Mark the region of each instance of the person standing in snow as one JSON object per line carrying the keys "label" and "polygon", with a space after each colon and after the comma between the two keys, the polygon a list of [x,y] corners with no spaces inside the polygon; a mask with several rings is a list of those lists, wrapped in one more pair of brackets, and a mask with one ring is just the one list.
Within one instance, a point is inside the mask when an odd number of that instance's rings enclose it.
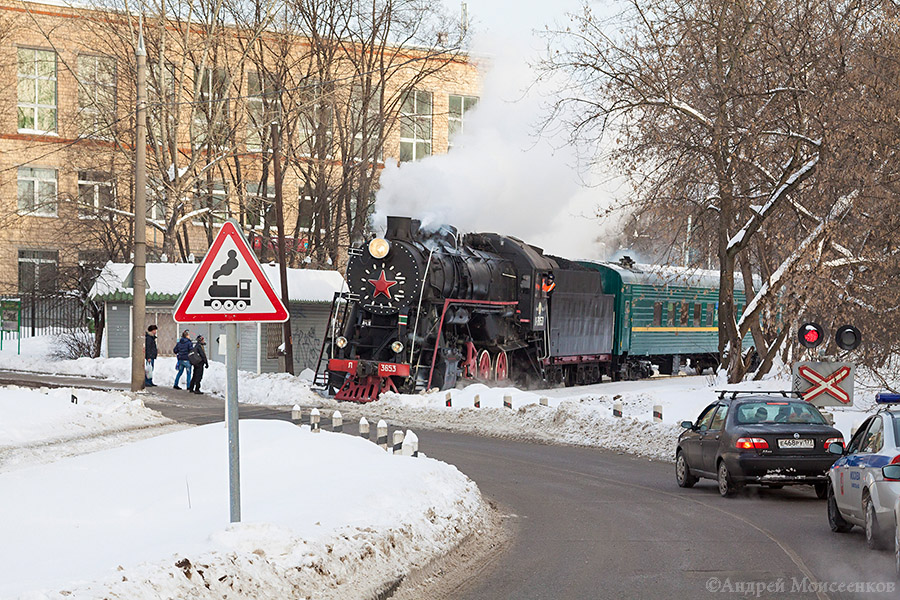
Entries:
{"label": "person standing in snow", "polygon": [[198,335],[193,348],[189,355],[190,361],[193,367],[193,375],[190,380],[189,391],[195,394],[203,394],[200,390],[200,385],[204,372],[204,368],[209,366],[204,347],[205,343],[204,336]]}
{"label": "person standing in snow", "polygon": [[176,366],[177,372],[174,383],[173,389],[181,389],[178,384],[182,373],[186,370],[186,386],[190,385],[192,369],[188,356],[193,346],[190,336],[190,330],[184,330],[181,337],[173,349],[173,352],[176,356],[177,361]]}
{"label": "person standing in snow", "polygon": [[153,324],[149,326],[145,335],[145,379],[144,383],[145,387],[156,387],[152,380],[155,361],[158,355],[157,338],[157,325]]}

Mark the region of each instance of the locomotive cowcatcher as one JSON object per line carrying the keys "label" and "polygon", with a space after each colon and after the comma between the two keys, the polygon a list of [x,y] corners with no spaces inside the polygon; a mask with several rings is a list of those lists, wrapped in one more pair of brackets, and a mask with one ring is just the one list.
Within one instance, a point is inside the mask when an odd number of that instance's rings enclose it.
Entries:
{"label": "locomotive cowcatcher", "polygon": [[413,392],[424,389],[455,387],[458,379],[504,382],[510,378],[523,385],[542,380],[569,385],[599,382],[603,374],[615,376],[618,372],[612,356],[614,325],[614,295],[604,293],[601,274],[576,263],[543,254],[542,250],[513,237],[490,233],[472,233],[461,236],[450,226],[426,232],[415,219],[388,216],[385,236],[351,249],[346,274],[348,289],[332,306],[332,321],[336,330],[327,337],[322,347],[327,356],[327,382],[337,399],[367,402],[386,391]]}

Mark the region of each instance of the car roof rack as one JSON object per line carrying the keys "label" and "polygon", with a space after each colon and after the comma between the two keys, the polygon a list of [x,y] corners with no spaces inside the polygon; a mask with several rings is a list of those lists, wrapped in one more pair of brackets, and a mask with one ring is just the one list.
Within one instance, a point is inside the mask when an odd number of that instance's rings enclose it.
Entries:
{"label": "car roof rack", "polygon": [[801,392],[790,390],[714,390],[718,395],[719,400],[724,400],[728,394],[732,400],[736,399],[739,394],[748,395],[764,395],[768,394],[772,395],[776,394],[786,398],[793,396],[801,397]]}

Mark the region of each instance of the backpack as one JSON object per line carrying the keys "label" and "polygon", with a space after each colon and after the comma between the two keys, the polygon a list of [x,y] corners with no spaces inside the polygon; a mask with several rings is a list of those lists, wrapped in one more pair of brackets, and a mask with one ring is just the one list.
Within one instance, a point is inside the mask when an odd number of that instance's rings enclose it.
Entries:
{"label": "backpack", "polygon": [[196,366],[204,362],[200,355],[195,348],[192,348],[188,354],[188,361],[192,364],[190,365]]}

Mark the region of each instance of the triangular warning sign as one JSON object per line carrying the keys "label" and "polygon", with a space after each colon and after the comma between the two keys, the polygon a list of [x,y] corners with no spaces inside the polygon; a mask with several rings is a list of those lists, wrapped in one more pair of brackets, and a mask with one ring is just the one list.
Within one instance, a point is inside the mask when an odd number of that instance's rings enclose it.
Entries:
{"label": "triangular warning sign", "polygon": [[189,284],[175,305],[174,314],[175,321],[185,323],[236,322],[285,322],[289,313],[265,276],[256,257],[244,237],[232,221],[226,221],[222,227]]}

